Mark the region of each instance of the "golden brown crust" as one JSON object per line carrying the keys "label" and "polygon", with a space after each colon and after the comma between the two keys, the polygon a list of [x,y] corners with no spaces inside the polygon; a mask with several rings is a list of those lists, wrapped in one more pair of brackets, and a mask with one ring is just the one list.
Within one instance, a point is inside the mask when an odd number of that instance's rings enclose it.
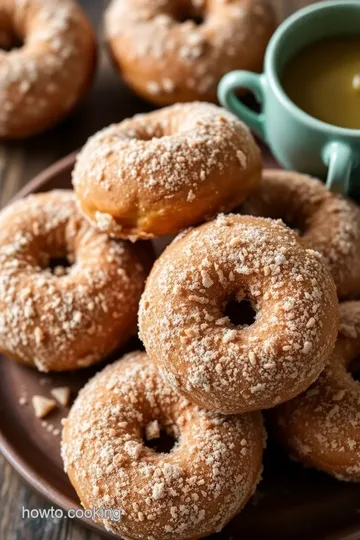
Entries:
{"label": "golden brown crust", "polygon": [[[62,445],[62,454],[66,470],[85,508],[97,507],[114,508],[121,511],[121,521],[100,520],[107,529],[123,537],[140,540],[183,540],[201,538],[221,529],[233,516],[241,510],[255,490],[262,471],[262,456],[265,437],[260,413],[224,417],[201,409],[176,394],[163,380],[145,353],[135,352],[106,368],[92,379],[79,394],[64,425]],[[158,453],[145,445],[142,437],[157,437],[160,426],[178,440],[170,453]]]}
{"label": "golden brown crust", "polygon": [[[28,197],[12,204],[0,213],[0,351],[15,359],[44,371],[61,371],[81,368],[97,362],[135,335],[138,303],[144,285],[145,273],[130,244],[112,240],[92,228],[78,213],[72,191],[55,191]],[[51,273],[49,261],[65,257],[73,264],[67,269],[60,265]]]}
{"label": "golden brown crust", "polygon": [[[157,104],[168,105],[173,103],[199,100],[216,102],[217,86],[222,76],[231,70],[240,69],[261,72],[266,46],[275,28],[275,17],[270,5],[263,0],[235,0],[225,2],[221,0],[113,0],[107,10],[105,18],[105,28],[109,48],[114,61],[127,83],[141,96]],[[198,25],[192,18],[202,19],[202,23]]]}
{"label": "golden brown crust", "polygon": [[[15,138],[28,136],[46,129],[64,117],[78,102],[91,84],[95,66],[96,54],[96,46],[94,33],[87,18],[79,6],[71,0],[48,1],[44,0],[0,0],[0,24],[3,31],[0,38],[2,47],[10,49],[0,51],[0,138]],[[15,38],[25,43],[19,48],[11,48]]]}
{"label": "golden brown crust", "polygon": [[263,172],[262,182],[259,190],[251,195],[242,207],[242,212],[251,215],[281,219],[299,231],[309,247],[321,253],[329,267],[336,284],[339,298],[356,297],[360,292],[360,207],[348,198],[329,192],[319,180],[296,172],[273,170],[268,170]]}
{"label": "golden brown crust", "polygon": [[[156,262],[150,274],[140,303],[139,316],[140,336],[149,355],[175,390],[202,407],[228,414],[272,407],[297,395],[308,387],[320,374],[333,348],[338,330],[338,305],[334,283],[319,254],[304,247],[298,236],[279,221],[240,215],[220,215],[217,219],[182,235],[169,246]],[[245,298],[251,301],[257,313],[255,322],[249,326],[235,326],[225,314],[227,302],[235,298],[240,302]]]}
{"label": "golden brown crust", "polygon": [[339,479],[360,482],[360,382],[351,376],[351,363],[360,356],[360,302],[354,301],[340,304],[340,329],[335,348],[326,367],[315,384],[302,395],[276,409],[273,414],[274,423],[279,436],[293,457],[308,465],[324,471]]}
{"label": "golden brown crust", "polygon": [[261,159],[259,151],[247,127],[230,113],[212,104],[199,103],[177,105],[147,114],[143,114],[104,129],[91,138],[80,153],[73,174],[73,184],[81,209],[88,219],[104,232],[120,237],[143,238],[176,233],[188,226],[200,222],[222,210],[229,211],[240,203],[259,184],[261,176]]}

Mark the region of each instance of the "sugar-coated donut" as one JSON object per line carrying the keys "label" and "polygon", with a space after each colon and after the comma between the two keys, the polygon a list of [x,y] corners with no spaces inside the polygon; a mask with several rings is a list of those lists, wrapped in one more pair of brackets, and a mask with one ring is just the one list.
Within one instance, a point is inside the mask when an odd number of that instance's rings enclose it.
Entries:
{"label": "sugar-coated donut", "polygon": [[259,190],[250,196],[245,202],[242,208],[243,212],[252,215],[281,219],[298,230],[309,247],[320,252],[328,265],[333,276],[337,289],[339,298],[356,297],[360,292],[360,207],[348,198],[329,192],[319,180],[294,172],[274,170],[265,170],[263,174],[262,182]]}
{"label": "sugar-coated donut", "polygon": [[[140,335],[151,358],[174,389],[202,407],[226,414],[269,408],[294,397],[306,389],[320,374],[333,348],[338,330],[338,306],[335,287],[329,272],[318,253],[304,247],[298,236],[279,221],[240,215],[219,215],[217,219],[181,236],[170,245],[156,262],[150,274],[140,303],[139,316]],[[252,304],[256,316],[253,324],[234,324],[227,315],[227,305],[235,300],[239,303],[246,300]],[[236,306],[237,315],[241,315],[242,304]]]}
{"label": "sugar-coated donut", "polygon": [[151,101],[161,105],[194,100],[216,101],[217,84],[226,72],[236,69],[261,71],[266,47],[275,27],[275,19],[272,8],[263,0],[234,0],[230,1],[218,0],[112,0],[106,12],[105,23],[105,30],[110,51],[115,63],[126,81],[138,94]]}
{"label": "sugar-coated donut", "polygon": [[[92,379],[79,394],[64,425],[62,440],[62,454],[66,470],[84,508],[114,508],[120,511],[121,519],[117,522],[105,518],[100,520],[107,529],[126,538],[140,540],[178,540],[199,539],[221,529],[236,514],[240,511],[254,492],[261,475],[263,449],[265,438],[260,412],[227,417],[203,410],[176,394],[162,379],[156,368],[143,352],[135,352],[106,368]],[[168,454],[147,446],[145,441],[157,439],[163,430],[175,439],[175,444]]]}
{"label": "sugar-coated donut", "polygon": [[273,413],[273,419],[279,436],[293,457],[308,465],[329,473],[339,479],[360,482],[360,382],[352,377],[352,362],[360,357],[360,301],[340,304],[340,330],[334,351],[326,367],[316,382],[305,393],[275,409]]}
{"label": "sugar-coated donut", "polygon": [[84,215],[102,231],[119,237],[142,238],[178,233],[181,229],[199,222],[221,210],[227,211],[234,208],[259,184],[261,177],[261,160],[260,153],[248,128],[233,115],[215,105],[203,103],[180,104],[147,114],[143,114],[104,129],[91,138],[79,154],[73,173],[73,185]]}
{"label": "sugar-coated donut", "polygon": [[87,18],[79,6],[71,0],[1,0],[0,23],[1,28],[0,41],[0,88],[0,138],[14,138],[28,136],[48,128],[62,118],[76,105],[91,83],[95,65],[95,36]]}
{"label": "sugar-coated donut", "polygon": [[[21,362],[36,367],[41,371],[62,371],[85,367],[100,360],[136,334],[137,310],[145,279],[145,273],[131,245],[125,242],[117,242],[96,231],[78,214],[72,191],[54,191],[44,194],[33,195],[12,204],[0,213],[0,351]],[[64,257],[73,265],[66,269],[63,264]]]}

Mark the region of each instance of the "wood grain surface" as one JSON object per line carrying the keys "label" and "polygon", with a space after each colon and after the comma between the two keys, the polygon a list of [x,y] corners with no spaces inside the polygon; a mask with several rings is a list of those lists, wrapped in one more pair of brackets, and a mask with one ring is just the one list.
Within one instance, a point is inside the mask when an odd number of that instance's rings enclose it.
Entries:
{"label": "wood grain surface", "polygon": [[[23,141],[0,144],[0,207],[6,204],[9,199],[26,183],[38,173],[55,161],[81,146],[91,134],[109,123],[118,121],[137,112],[149,110],[150,106],[124,89],[120,80],[108,60],[101,33],[101,13],[105,3],[100,0],[82,0],[81,2],[98,30],[100,54],[97,76],[94,87],[83,104],[63,123],[45,134]],[[22,508],[31,509],[51,508],[51,504],[46,501],[27,486],[0,455],[0,540],[100,540],[100,536],[85,529],[74,520],[56,518],[52,519],[42,518],[35,519],[22,517]],[[312,2],[308,0],[272,0],[280,20],[297,9]]]}

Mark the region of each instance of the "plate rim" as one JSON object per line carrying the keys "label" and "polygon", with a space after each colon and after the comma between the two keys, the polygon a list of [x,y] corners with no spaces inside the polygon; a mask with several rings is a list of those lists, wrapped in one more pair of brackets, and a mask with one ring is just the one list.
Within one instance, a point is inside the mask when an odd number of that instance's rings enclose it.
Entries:
{"label": "plate rim", "polygon": [[80,150],[75,150],[51,164],[39,173],[15,193],[5,205],[4,208],[9,205],[9,204],[34,192],[46,182],[50,178],[56,175],[61,172],[65,169],[75,165],[76,157]]}
{"label": "plate rim", "polygon": [[[70,501],[68,497],[56,489],[43,477],[40,478],[35,469],[31,467],[3,433],[0,427],[0,452],[6,461],[19,475],[26,483],[29,487],[33,489],[47,501],[56,505],[66,513],[70,510],[74,508],[74,504]],[[82,525],[104,537],[112,538],[116,538],[113,534],[107,531],[101,526],[84,516],[80,518],[75,516],[73,519]],[[81,505],[77,504],[77,509],[82,509]],[[344,540],[354,540],[345,538]]]}

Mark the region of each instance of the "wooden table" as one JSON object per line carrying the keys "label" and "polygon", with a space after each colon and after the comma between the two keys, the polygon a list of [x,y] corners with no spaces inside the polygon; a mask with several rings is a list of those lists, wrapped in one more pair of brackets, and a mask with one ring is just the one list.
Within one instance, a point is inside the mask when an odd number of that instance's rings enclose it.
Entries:
{"label": "wooden table", "polygon": [[[101,0],[82,0],[81,2],[99,31],[100,54],[97,78],[93,89],[87,99],[74,114],[60,125],[45,134],[23,141],[0,144],[0,206],[5,205],[10,198],[26,183],[38,173],[55,161],[83,145],[88,136],[104,126],[140,111],[149,110],[149,105],[129,94],[129,100],[119,99],[120,92],[124,93],[121,82],[109,63],[103,44],[100,29],[102,4]],[[47,502],[26,485],[0,455],[0,540],[100,540],[100,536],[86,530],[74,520],[41,518],[31,519],[22,519],[22,507],[29,509],[50,508],[51,504]],[[309,0],[272,0],[280,20],[297,9],[312,2]]]}

